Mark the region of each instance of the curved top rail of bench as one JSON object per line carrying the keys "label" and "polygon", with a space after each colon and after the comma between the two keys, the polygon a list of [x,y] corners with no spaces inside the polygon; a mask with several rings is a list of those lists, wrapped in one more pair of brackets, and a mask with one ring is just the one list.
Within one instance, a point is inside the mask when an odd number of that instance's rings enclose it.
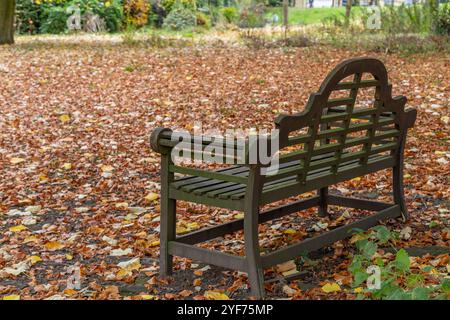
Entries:
{"label": "curved top rail of bench", "polygon": [[338,83],[349,76],[356,74],[370,73],[379,83],[380,89],[381,101],[389,92],[388,76],[386,68],[380,60],[373,58],[352,58],[354,59],[349,59],[337,65],[327,76],[323,81],[320,87],[318,94],[327,96],[335,89]]}
{"label": "curved top rail of bench", "polygon": [[[380,102],[379,106],[396,113],[397,121],[403,122],[406,117],[403,115],[405,111],[404,108],[407,100],[405,96],[392,97],[392,87],[388,82],[388,77],[386,67],[379,59],[363,57],[346,60],[337,65],[326,77],[319,88],[318,92],[311,94],[305,108],[302,112],[291,114],[280,114],[275,120],[275,125],[280,131],[280,135],[281,141],[286,141],[289,133],[303,128],[317,121],[317,118],[321,116],[331,94],[334,90],[339,90],[339,86],[343,84],[342,80],[353,75],[359,75],[359,80],[356,82],[352,81],[349,85],[354,85],[354,88],[361,88],[364,84],[360,77],[364,74],[371,74],[377,83],[373,85],[377,88],[375,98]],[[416,110],[414,110],[405,122],[407,127],[411,126],[414,123]]]}

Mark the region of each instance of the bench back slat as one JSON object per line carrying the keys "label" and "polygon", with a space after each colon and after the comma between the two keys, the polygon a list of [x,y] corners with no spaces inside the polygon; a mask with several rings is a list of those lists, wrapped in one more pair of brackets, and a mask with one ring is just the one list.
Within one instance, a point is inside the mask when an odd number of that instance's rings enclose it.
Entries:
{"label": "bench back slat", "polygon": [[[285,148],[280,157],[280,163],[298,160],[298,165],[280,170],[275,174],[266,177],[266,182],[291,175],[297,175],[300,183],[306,183],[308,172],[319,169],[323,169],[323,173],[338,174],[341,166],[350,160],[357,161],[351,165],[356,167],[367,165],[370,157],[376,155],[390,157],[395,157],[401,141],[405,127],[403,119],[405,99],[394,101],[391,94],[391,87],[388,83],[387,72],[382,62],[376,59],[361,58],[349,60],[337,66],[324,80],[318,93],[311,95],[306,108],[302,113],[291,115],[279,116],[275,122],[280,132],[280,142],[281,148]],[[372,90],[372,96],[363,95],[362,90]],[[328,154],[327,158],[317,160],[317,155]]]}

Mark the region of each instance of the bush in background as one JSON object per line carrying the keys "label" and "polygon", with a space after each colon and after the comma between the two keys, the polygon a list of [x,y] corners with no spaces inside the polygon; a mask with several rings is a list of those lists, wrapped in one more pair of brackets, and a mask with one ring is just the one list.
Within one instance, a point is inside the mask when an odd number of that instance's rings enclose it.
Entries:
{"label": "bush in background", "polygon": [[196,0],[161,0],[161,6],[163,6],[167,13],[170,13],[172,9],[181,5],[185,8],[195,11],[197,7],[196,4]]}
{"label": "bush in background", "polygon": [[178,6],[173,8],[167,16],[163,23],[163,27],[173,30],[177,30],[177,31],[185,29],[189,27],[192,27],[196,25],[196,16],[195,12],[190,9],[186,8],[182,6]]}
{"label": "bush in background", "polygon": [[39,29],[40,19],[39,20],[40,9],[39,5],[34,3],[32,0],[16,0],[16,32],[23,34],[27,33],[29,34],[33,34],[37,33]]}
{"label": "bush in background", "polygon": [[154,0],[152,1],[151,2],[151,9],[149,13],[148,24],[155,27],[160,28],[162,27],[164,18],[168,15],[165,9],[161,4],[160,1]]}
{"label": "bush in background", "polygon": [[265,8],[264,2],[260,2],[253,0],[241,0],[238,4],[239,13],[238,22],[238,26],[242,28],[257,28],[262,27],[267,23],[264,16]]}
{"label": "bush in background", "polygon": [[438,12],[437,15],[435,25],[435,33],[439,35],[450,35],[450,6],[449,4],[445,4],[440,7]]}
{"label": "bush in background", "polygon": [[210,17],[205,14],[205,13],[197,11],[196,14],[196,25],[208,28],[211,26],[211,21]]}
{"label": "bush in background", "polygon": [[67,23],[68,18],[76,12],[75,8],[79,8],[80,15],[80,19],[83,25],[83,30],[93,31],[89,28],[94,22],[101,31],[105,29],[110,32],[116,32],[122,30],[123,13],[121,0],[17,0],[16,29],[18,33],[52,33],[56,34],[68,32]]}
{"label": "bush in background", "polygon": [[238,12],[236,8],[234,7],[225,7],[220,9],[220,11],[222,15],[227,23],[231,24],[236,22],[238,18]]}
{"label": "bush in background", "polygon": [[147,24],[149,16],[150,9],[150,5],[147,0],[124,0],[123,8],[126,21],[126,25],[132,25],[136,27],[140,27]]}
{"label": "bush in background", "polygon": [[44,6],[41,11],[40,16],[41,23],[39,29],[40,33],[46,33],[57,34],[64,33],[67,29],[67,19],[69,18],[70,14],[67,13],[65,7],[53,6]]}

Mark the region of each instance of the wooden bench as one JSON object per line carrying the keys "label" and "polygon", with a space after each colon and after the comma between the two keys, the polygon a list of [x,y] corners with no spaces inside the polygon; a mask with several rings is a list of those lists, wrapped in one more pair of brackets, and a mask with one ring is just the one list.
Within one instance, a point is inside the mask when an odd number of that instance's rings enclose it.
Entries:
{"label": "wooden bench", "polygon": [[[349,236],[354,228],[367,229],[377,224],[380,220],[402,216],[407,219],[408,215],[403,192],[403,156],[407,129],[412,127],[416,118],[416,109],[403,109],[407,100],[404,96],[392,97],[385,66],[379,60],[370,58],[356,58],[341,63],[326,77],[317,93],[311,95],[304,111],[296,114],[278,116],[274,122],[279,131],[279,148],[287,151],[279,157],[280,170],[274,175],[261,175],[262,163],[251,164],[246,156],[242,165],[234,165],[218,170],[203,170],[186,166],[173,165],[170,152],[178,142],[172,139],[174,131],[166,128],[156,128],[151,135],[151,149],[161,154],[161,185],[160,272],[163,277],[172,272],[172,256],[176,255],[224,267],[247,272],[252,294],[259,298],[264,297],[264,284],[263,269],[289,260],[303,253],[313,251]],[[302,241],[265,254],[260,254],[258,238],[258,224],[316,206],[319,215],[326,216],[328,204],[372,211],[374,214]],[[176,199],[244,212],[244,218],[182,235],[176,236]],[[328,193],[328,186],[378,171],[392,168],[393,204],[389,203],[344,197]],[[194,245],[209,240],[244,228],[245,256],[238,256],[198,247]],[[261,206],[308,192],[316,189],[318,195],[261,212]],[[363,88],[372,88],[374,93],[370,105],[361,107],[354,102]],[[208,138],[201,141],[193,139],[189,142],[202,152],[208,144]],[[238,151],[240,145],[226,141],[226,145]],[[174,173],[183,174],[182,178],[175,178]]]}

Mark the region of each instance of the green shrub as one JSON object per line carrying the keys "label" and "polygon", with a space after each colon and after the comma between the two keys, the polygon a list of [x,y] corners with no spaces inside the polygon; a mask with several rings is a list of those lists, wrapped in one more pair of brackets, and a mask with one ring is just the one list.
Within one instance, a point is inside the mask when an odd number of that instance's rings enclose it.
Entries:
{"label": "green shrub", "polygon": [[196,13],[191,10],[186,8],[180,7],[176,7],[178,8],[173,8],[164,21],[163,27],[168,28],[172,30],[182,30],[186,28],[196,26]]}
{"label": "green shrub", "polygon": [[22,34],[27,33],[33,34],[38,32],[39,25],[40,21],[39,17],[40,9],[39,5],[35,4],[32,0],[16,0],[16,28],[17,32]]}
{"label": "green shrub", "polygon": [[178,3],[178,6],[183,6],[183,7],[191,10],[194,11],[196,10],[196,1],[194,0],[162,0],[161,3],[162,7],[163,6],[167,13],[170,13],[177,5]]}
{"label": "green shrub", "polygon": [[43,5],[41,8],[41,12],[40,17],[41,23],[39,29],[40,33],[44,33],[59,34],[67,31],[67,20],[70,15],[66,12],[66,8],[64,7],[48,5]]}
{"label": "green shrub", "polygon": [[239,6],[239,14],[238,23],[239,27],[244,28],[256,28],[263,27],[266,23],[265,16],[264,18],[265,7],[263,3],[259,3],[253,0],[249,0],[247,1],[243,1]]}
{"label": "green shrub", "polygon": [[73,0],[69,2],[68,1],[67,6],[75,5],[79,7],[82,15],[83,15],[90,11],[98,16],[105,21],[106,27],[109,32],[116,32],[121,31],[124,17],[123,9],[121,0]]}
{"label": "green shrub", "polygon": [[450,4],[446,4],[441,6],[437,14],[437,15],[435,23],[435,33],[439,35],[450,35]]}
{"label": "green shrub", "polygon": [[201,26],[209,28],[211,25],[211,19],[205,14],[201,12],[196,12],[196,24],[197,26]]}
{"label": "green shrub", "polygon": [[234,23],[237,21],[238,17],[238,12],[236,8],[234,7],[224,7],[223,9],[222,7],[220,11],[227,23]]}
{"label": "green shrub", "polygon": [[123,0],[123,8],[126,21],[125,21],[128,26],[130,24],[134,26],[139,27],[147,24],[149,16],[150,9],[150,5],[147,0]]}
{"label": "green shrub", "polygon": [[163,21],[167,14],[165,9],[159,2],[155,1],[151,3],[151,9],[149,13],[148,24],[159,28],[163,26]]}
{"label": "green shrub", "polygon": [[98,14],[102,18],[104,19],[107,28],[109,32],[116,32],[121,31],[122,27],[122,22],[124,17],[123,13],[123,9],[121,5],[120,0],[112,0],[114,1],[109,1],[109,5],[106,5],[102,7],[98,7],[94,12]]}
{"label": "green shrub", "polygon": [[[424,266],[419,269],[412,269],[410,265],[410,260],[407,251],[403,249],[398,250],[394,247],[395,241],[398,237],[397,233],[392,232],[383,226],[378,226],[373,228],[368,233],[360,232],[354,236],[357,241],[355,242],[358,252],[354,255],[351,263],[348,268],[349,272],[353,275],[353,281],[352,286],[359,289],[358,298],[363,299],[402,300],[414,300],[445,299],[448,292],[448,280],[443,277],[437,283],[435,275],[430,274],[433,266]],[[379,288],[364,288],[364,285],[370,277],[368,267],[379,270],[380,282]],[[387,261],[376,254],[380,246],[387,247],[391,246],[395,252],[395,258],[391,261]]]}
{"label": "green shrub", "polygon": [[17,0],[17,28],[19,33],[34,33],[38,31],[41,33],[61,33],[67,31],[67,19],[74,11],[67,12],[68,8],[72,8],[76,7],[80,8],[81,20],[88,15],[97,15],[100,19],[98,24],[102,29],[106,28],[109,32],[116,32],[122,29],[123,13],[121,0]]}

